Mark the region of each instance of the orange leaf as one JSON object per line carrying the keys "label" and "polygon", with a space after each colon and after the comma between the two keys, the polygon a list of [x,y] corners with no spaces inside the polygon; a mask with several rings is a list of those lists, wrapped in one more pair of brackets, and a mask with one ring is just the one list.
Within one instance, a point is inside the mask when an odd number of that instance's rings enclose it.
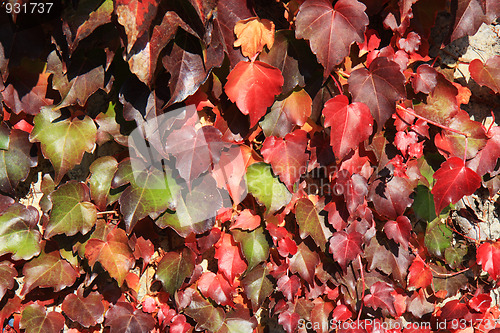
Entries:
{"label": "orange leaf", "polygon": [[258,53],[260,53],[266,44],[269,50],[274,42],[275,25],[272,21],[265,19],[260,19],[256,17],[252,17],[244,20],[238,21],[233,29],[238,39],[234,43],[235,47],[241,47],[242,55],[252,58]]}

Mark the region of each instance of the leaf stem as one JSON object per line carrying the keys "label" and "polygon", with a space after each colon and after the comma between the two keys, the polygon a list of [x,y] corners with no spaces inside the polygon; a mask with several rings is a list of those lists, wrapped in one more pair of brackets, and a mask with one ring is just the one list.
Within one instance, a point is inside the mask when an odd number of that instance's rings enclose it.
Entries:
{"label": "leaf stem", "polygon": [[423,120],[431,124],[441,128],[464,136],[467,138],[471,135],[470,134],[460,131],[438,123],[419,115],[413,111],[409,109],[403,107],[399,105],[396,107],[406,112],[415,117]]}
{"label": "leaf stem", "polygon": [[343,91],[340,84],[336,78],[331,74],[330,75],[330,76],[335,83],[340,94],[343,94]]}
{"label": "leaf stem", "polygon": [[364,275],[363,266],[360,255],[358,255],[358,261],[360,266],[360,270],[362,283],[362,293],[360,307],[357,318],[357,322],[359,323],[359,322],[363,308],[363,305],[365,293],[366,284],[365,283],[365,279]]}
{"label": "leaf stem", "polygon": [[97,216],[98,215],[113,214],[118,215],[118,214],[119,213],[114,210],[111,211],[109,211],[97,212]]}

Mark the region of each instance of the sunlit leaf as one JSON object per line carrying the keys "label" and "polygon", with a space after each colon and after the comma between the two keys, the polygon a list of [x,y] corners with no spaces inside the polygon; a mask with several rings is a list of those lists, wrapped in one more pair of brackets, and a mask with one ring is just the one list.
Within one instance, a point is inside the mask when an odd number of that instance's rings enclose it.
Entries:
{"label": "sunlit leaf", "polygon": [[95,145],[97,129],[91,117],[85,116],[82,121],[76,118],[72,120],[68,119],[55,122],[55,120],[61,116],[61,112],[44,107],[34,120],[34,127],[30,137],[30,141],[41,143],[42,152],[46,158],[50,160],[56,172],[55,182],[59,183],[64,175],[77,164],[81,162],[84,153],[93,151]]}
{"label": "sunlit leaf", "polygon": [[45,288],[53,288],[56,292],[72,285],[76,280],[79,274],[72,265],[65,260],[61,258],[59,251],[54,251],[49,253],[42,252],[39,256],[26,263],[23,268],[23,275],[25,276],[24,283],[21,293],[23,296],[36,287]]}
{"label": "sunlit leaf", "polygon": [[93,267],[97,261],[99,262],[112,278],[116,279],[119,285],[122,285],[128,272],[135,266],[135,260],[133,253],[128,244],[128,238],[125,232],[121,229],[115,229],[106,236],[106,241],[94,238],[89,240],[85,248],[85,256],[89,261],[90,266]]}
{"label": "sunlit leaf", "polygon": [[49,219],[45,232],[44,237],[48,239],[57,234],[64,234],[71,236],[79,232],[86,235],[95,224],[97,219],[97,215],[96,207],[90,201],[90,193],[89,189],[84,183],[72,182],[67,182],[50,194],[50,199],[52,203],[52,208]]}
{"label": "sunlit leaf", "polygon": [[181,253],[174,252],[170,252],[165,255],[160,262],[156,272],[156,278],[161,281],[165,290],[172,295],[179,289],[186,278],[191,276],[195,263],[195,257],[193,252],[185,248]]}

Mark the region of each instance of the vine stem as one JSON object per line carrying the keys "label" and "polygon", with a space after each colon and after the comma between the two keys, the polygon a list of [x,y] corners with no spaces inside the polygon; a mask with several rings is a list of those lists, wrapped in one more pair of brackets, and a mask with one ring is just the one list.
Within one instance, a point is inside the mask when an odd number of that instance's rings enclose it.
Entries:
{"label": "vine stem", "polygon": [[426,266],[435,274],[441,277],[452,277],[463,273],[471,269],[469,268],[471,267],[458,271],[459,272],[447,273],[442,273],[435,270],[421,258],[416,249],[413,245],[409,244],[409,246],[412,250],[416,257],[420,259],[423,263]]}
{"label": "vine stem", "polygon": [[362,261],[360,255],[358,255],[358,261],[360,266],[360,270],[362,282],[362,294],[359,312],[358,311],[357,321],[359,324],[359,322],[363,308],[363,301],[365,294],[365,289],[366,287],[364,274]]}
{"label": "vine stem", "polygon": [[113,210],[114,211],[107,211],[97,212],[97,215],[114,214],[118,215],[118,212]]}
{"label": "vine stem", "polygon": [[338,80],[331,74],[330,75],[330,76],[335,83],[340,94],[343,94],[343,92],[341,88],[341,86]]}
{"label": "vine stem", "polygon": [[397,108],[402,110],[417,118],[421,119],[431,124],[441,128],[464,136],[467,138],[471,135],[470,134],[460,131],[438,123],[424,117],[415,113],[415,112],[409,109],[403,107],[397,104]]}

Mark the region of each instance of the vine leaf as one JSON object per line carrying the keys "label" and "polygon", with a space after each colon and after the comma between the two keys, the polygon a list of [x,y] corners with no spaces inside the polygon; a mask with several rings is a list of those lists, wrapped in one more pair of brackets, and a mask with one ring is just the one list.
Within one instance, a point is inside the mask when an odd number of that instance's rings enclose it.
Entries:
{"label": "vine leaf", "polygon": [[44,64],[40,61],[28,61],[24,58],[20,67],[10,68],[9,79],[9,85],[0,93],[7,107],[8,107],[16,114],[23,112],[30,115],[35,115],[39,113],[41,107],[53,104],[53,99],[46,97],[47,90],[50,73],[42,72]]}
{"label": "vine leaf", "polygon": [[481,177],[471,169],[465,166],[463,160],[457,157],[452,157],[442,164],[440,168],[435,172],[433,176],[436,180],[436,183],[432,189],[431,193],[433,194],[436,211],[436,215],[439,215],[442,210],[451,203],[455,204],[459,200],[464,196],[473,194],[481,185]]}
{"label": "vine leaf", "polygon": [[268,214],[272,214],[290,202],[292,195],[283,184],[279,182],[278,178],[273,176],[271,170],[271,165],[260,162],[251,165],[247,168],[246,181],[248,188],[248,192],[252,194],[259,202],[265,205]]}
{"label": "vine leaf", "polygon": [[364,33],[369,21],[368,17],[365,12],[366,6],[362,3],[355,0],[339,0],[333,8],[330,1],[324,0],[312,0],[304,2],[300,7],[296,18],[296,37],[310,40],[311,49],[318,59],[324,68],[324,78],[326,79],[331,72],[334,66],[340,64],[349,53],[350,45],[355,42],[362,43],[364,40]]}
{"label": "vine leaf", "polygon": [[125,302],[118,302],[107,311],[106,316],[105,326],[110,326],[110,333],[128,332],[149,333],[155,327],[155,320],[151,315],[147,314],[140,310],[133,307],[132,304]]}
{"label": "vine leaf", "polygon": [[271,108],[271,112],[267,114],[260,124],[264,133],[267,137],[271,136],[284,137],[289,133],[290,133],[295,125],[302,126],[305,124],[312,111],[312,99],[305,90],[302,89],[297,91],[293,91],[289,96],[282,100],[275,101]]}
{"label": "vine leaf", "polygon": [[249,9],[246,1],[242,0],[220,0],[217,4],[217,15],[214,21],[214,30],[220,33],[220,38],[222,42],[224,50],[227,54],[230,61],[230,65],[232,69],[239,61],[245,59],[239,49],[234,48],[234,27],[238,21],[254,16]]}
{"label": "vine leaf", "polygon": [[221,132],[216,128],[212,126],[204,126],[197,130],[192,126],[184,126],[184,127],[171,133],[168,137],[165,146],[165,151],[176,158],[176,168],[179,172],[180,176],[188,182],[188,183],[200,176],[204,172],[208,170],[211,165],[219,161],[222,150],[227,144],[223,141]]}
{"label": "vine leaf", "polygon": [[364,103],[354,103],[350,104],[346,95],[338,95],[326,102],[323,111],[325,118],[324,126],[333,128],[330,137],[330,141],[334,154],[338,159],[342,159],[353,149],[357,147],[359,143],[364,141],[369,138],[373,131],[373,119],[371,115],[370,110]]}
{"label": "vine leaf", "polygon": [[500,56],[495,56],[490,58],[484,63],[479,59],[475,59],[470,62],[469,67],[470,75],[478,84],[482,86],[486,86],[492,90],[496,93],[500,93]]}
{"label": "vine leaf", "polygon": [[259,215],[255,215],[248,209],[244,209],[236,218],[235,222],[230,226],[230,230],[235,229],[250,230],[250,231],[255,229],[260,226],[261,222],[261,219]]}
{"label": "vine leaf", "polygon": [[84,297],[83,289],[78,289],[77,294],[68,294],[65,298],[62,304],[62,310],[72,321],[77,322],[81,325],[87,328],[103,322],[105,309],[103,303],[104,297],[95,291]]}
{"label": "vine leaf", "polygon": [[483,176],[485,174],[494,170],[496,166],[498,158],[500,155],[500,126],[495,126],[490,129],[489,134],[490,138],[487,140],[486,144],[477,154],[474,158],[468,161],[466,165],[471,169],[475,171],[479,176]]}
{"label": "vine leaf", "polygon": [[192,275],[195,265],[195,256],[193,252],[188,249],[184,249],[181,253],[173,252],[169,252],[163,257],[158,266],[156,273],[156,278],[161,281],[165,290],[172,296],[181,286],[186,278],[190,277]]}
{"label": "vine leaf", "polygon": [[241,281],[245,294],[251,302],[252,308],[255,312],[259,308],[266,298],[268,298],[274,289],[273,283],[271,281],[267,276],[269,273],[268,269],[263,265],[259,265],[247,274]]}
{"label": "vine leaf", "polygon": [[82,121],[76,118],[72,120],[69,119],[53,122],[62,115],[59,111],[46,108],[42,108],[41,112],[34,117],[34,128],[30,135],[30,142],[40,142],[43,155],[50,160],[56,172],[55,183],[59,183],[64,175],[77,164],[81,162],[84,153],[93,151],[95,145],[97,129],[92,119],[86,115]]}
{"label": "vine leaf", "polygon": [[0,213],[0,255],[7,253],[12,253],[12,259],[17,260],[28,260],[40,253],[41,249],[40,240],[41,242],[41,236],[37,226],[39,218],[39,213],[34,207],[30,206],[26,207],[18,203],[14,203],[7,207],[4,211]]}
{"label": "vine leaf", "polygon": [[264,233],[264,229],[260,227],[256,229],[249,232],[236,230],[232,230],[232,235],[237,242],[241,244],[241,248],[244,256],[248,264],[247,271],[250,271],[260,263],[268,259],[269,255],[269,244]]}
{"label": "vine leaf", "polygon": [[215,245],[215,258],[218,259],[218,266],[223,275],[227,278],[230,283],[232,283],[236,277],[244,272],[247,268],[247,264],[244,260],[238,245],[234,240],[231,234],[224,233],[219,240]]}
{"label": "vine leaf", "polygon": [[68,236],[72,236],[79,232],[85,234],[90,231],[95,224],[97,219],[97,210],[93,203],[90,202],[90,191],[86,184],[79,182],[72,181],[65,183],[49,195],[52,205],[52,209],[50,213],[49,220],[46,226],[44,237],[48,239],[55,235],[64,234]]}
{"label": "vine leaf", "polygon": [[[161,52],[164,48],[175,35],[179,27],[196,36],[196,33],[173,11],[167,11],[164,16],[160,24],[154,26],[151,37],[145,46],[138,43],[138,47],[134,47],[129,54],[128,61],[131,72],[135,74],[142,82],[151,87],[152,82],[153,82],[159,56]],[[135,50],[140,48],[140,50]]]}
{"label": "vine leaf", "polygon": [[265,19],[261,19],[254,17],[237,22],[234,27],[234,31],[237,39],[234,43],[234,47],[241,47],[241,51],[243,55],[251,59],[255,57],[258,53],[262,52],[264,45],[269,49],[274,45],[275,26],[272,21]]}
{"label": "vine leaf", "polygon": [[[149,215],[151,218],[155,219],[168,208],[172,208],[174,200],[173,196],[175,181],[167,174],[155,168],[147,170],[142,161],[126,159],[118,164],[118,167],[111,184],[112,188],[116,188],[130,183],[130,186],[125,189],[120,196],[119,201],[121,213],[123,214],[127,232],[131,232],[134,227],[139,220]],[[133,162],[134,170],[132,167]]]}
{"label": "vine leaf", "polygon": [[133,253],[128,244],[128,238],[124,230],[120,229],[115,229],[106,236],[106,241],[94,238],[89,240],[85,248],[85,256],[89,261],[89,266],[94,267],[95,263],[99,262],[102,266],[109,274],[113,278],[117,281],[120,287],[123,283],[126,276],[135,264],[135,259]]}
{"label": "vine leaf", "polygon": [[384,226],[384,231],[388,238],[392,239],[398,243],[406,249],[408,249],[409,240],[411,235],[412,227],[409,219],[405,216],[398,216],[395,220],[391,220],[386,222]]}
{"label": "vine leaf", "polygon": [[36,166],[37,164],[36,158],[30,155],[30,151],[32,146],[29,142],[27,133],[21,130],[13,129],[10,134],[6,133],[6,140],[7,147],[5,149],[0,149],[0,190],[7,193],[14,195],[17,187],[20,182],[25,180],[28,176],[31,168]]}
{"label": "vine leaf", "polygon": [[96,8],[89,8],[89,6],[79,5],[75,11],[70,7],[66,10],[63,19],[63,31],[66,36],[66,39],[71,53],[76,49],[80,41],[92,34],[93,31],[100,26],[111,22],[111,16],[113,12],[113,0],[106,0]]}
{"label": "vine leaf", "polygon": [[220,329],[224,322],[225,318],[225,313],[222,308],[213,306],[208,299],[205,299],[196,289],[190,288],[184,292],[190,294],[190,302],[188,306],[183,310],[185,314],[194,319],[196,323],[196,330],[204,329],[212,332],[216,332]]}
{"label": "vine leaf", "polygon": [[316,266],[320,264],[320,259],[318,253],[313,252],[309,249],[305,243],[300,243],[297,248],[297,252],[290,258],[289,265],[290,270],[293,274],[298,272],[303,279],[312,284],[314,279]]}
{"label": "vine leaf", "polygon": [[313,202],[305,197],[297,201],[295,209],[295,213],[300,232],[300,238],[305,239],[308,235],[312,237],[315,242],[322,251],[325,251],[327,241],[333,233],[326,227],[323,219],[321,219]]}
{"label": "vine leaf", "polygon": [[211,229],[215,223],[215,218],[218,209],[222,208],[223,201],[221,194],[216,186],[216,182],[211,177],[207,176],[202,178],[196,185],[189,190],[185,189],[175,197],[176,207],[175,213],[166,212],[155,221],[156,225],[161,228],[170,227],[176,231],[181,237],[187,237],[190,233],[201,234]]}
{"label": "vine leaf", "polygon": [[425,237],[424,241],[428,252],[439,257],[443,257],[445,250],[451,246],[452,236],[452,231],[445,225],[447,224],[442,223],[439,217],[429,223],[426,229]]}
{"label": "vine leaf", "polygon": [[45,288],[49,287],[54,289],[57,292],[73,284],[76,280],[79,274],[72,265],[65,260],[61,258],[59,251],[54,251],[49,253],[42,252],[38,257],[33,259],[24,265],[23,270],[23,274],[25,277],[23,287],[21,291],[21,295],[25,295],[30,291],[36,287]]}
{"label": "vine leaf", "polygon": [[245,115],[249,115],[250,119],[250,127],[255,126],[261,117],[265,115],[267,108],[273,104],[275,96],[281,93],[284,80],[280,70],[274,67],[260,61],[248,62],[240,61],[230,73],[227,78],[227,82],[224,87],[225,92],[231,101],[235,103],[240,111]]}
{"label": "vine leaf", "polygon": [[496,0],[458,0],[458,6],[455,20],[451,36],[450,42],[465,36],[471,36],[475,34],[483,23],[488,24],[492,23],[500,14],[500,6]]}
{"label": "vine leaf", "polygon": [[206,68],[203,58],[202,51],[199,45],[199,41],[186,33],[182,33],[181,37],[177,38],[171,52],[162,59],[163,66],[171,75],[168,85],[171,93],[171,97],[168,103],[168,105],[185,100],[189,96],[195,93],[208,76],[210,68]]}
{"label": "vine leaf", "polygon": [[369,197],[373,202],[376,209],[379,214],[385,216],[390,219],[395,219],[399,216],[403,215],[407,207],[411,206],[413,200],[410,196],[413,192],[413,187],[409,181],[410,180],[400,177],[393,177],[389,182],[385,183],[380,180],[378,180],[371,184]]}
{"label": "vine leaf", "polygon": [[285,274],[278,279],[277,284],[277,290],[281,291],[288,301],[292,301],[297,293],[301,285],[299,277],[296,275],[292,275],[290,278],[289,276]]}
{"label": "vine leaf", "polygon": [[489,242],[481,244],[477,250],[476,257],[477,263],[481,265],[483,270],[487,272],[493,280],[498,280],[500,277],[500,242],[498,241],[494,243]]}
{"label": "vine leaf", "polygon": [[426,94],[429,94],[433,92],[437,84],[438,72],[434,68],[427,64],[421,64],[417,69],[416,75],[412,79],[412,84],[415,92],[417,93],[422,92]]}
{"label": "vine leaf", "polygon": [[281,181],[287,185],[288,189],[292,189],[293,185],[297,182],[302,174],[306,172],[307,166],[308,154],[305,152],[307,147],[307,133],[302,130],[297,130],[286,135],[284,139],[278,138],[272,136],[266,138],[261,149],[265,162],[270,163],[274,172],[278,175]]}
{"label": "vine leaf", "polygon": [[431,269],[419,258],[417,257],[413,262],[409,269],[408,280],[408,286],[416,288],[425,288],[431,284],[433,278]]}
{"label": "vine leaf", "polygon": [[20,326],[26,330],[26,333],[54,333],[61,332],[64,327],[65,318],[61,313],[54,311],[47,313],[44,306],[37,303],[28,305],[22,312],[22,317],[20,322]]}
{"label": "vine leaf", "polygon": [[14,267],[14,264],[8,261],[4,261],[0,262],[0,301],[8,290],[13,288],[15,280],[14,279],[18,275],[17,271]]}
{"label": "vine leaf", "polygon": [[116,196],[109,194],[113,177],[117,169],[118,163],[114,157],[110,156],[102,156],[96,160],[90,165],[89,170],[91,174],[89,181],[90,195],[96,205],[101,211],[105,210],[107,206],[117,200]]}
{"label": "vine leaf", "polygon": [[115,11],[118,18],[118,22],[125,28],[125,32],[127,36],[127,52],[129,52],[134,45],[138,38],[148,31],[153,20],[155,18],[158,7],[158,0],[116,0]]}
{"label": "vine leaf", "polygon": [[217,275],[212,272],[206,272],[198,279],[198,288],[204,296],[213,300],[218,304],[225,306],[235,306],[232,300],[235,290],[229,283],[222,275],[218,274]]}
{"label": "vine leaf", "polygon": [[454,117],[459,111],[459,105],[457,101],[458,89],[440,73],[437,74],[437,83],[434,89],[427,98],[426,103],[420,103],[415,106],[415,112],[424,117],[440,124],[447,124],[448,120]]}
{"label": "vine leaf", "polygon": [[385,123],[391,116],[394,113],[396,101],[405,97],[406,93],[404,86],[405,79],[397,63],[384,57],[379,57],[371,62],[369,69],[363,68],[357,69],[352,72],[348,80],[349,86],[349,90],[353,96],[353,101],[366,104],[369,108],[374,119],[378,126],[378,130],[382,129]]}
{"label": "vine leaf", "polygon": [[378,308],[388,310],[392,317],[396,317],[396,311],[394,305],[394,297],[392,293],[395,290],[392,286],[385,282],[378,281],[373,284],[370,288],[370,294],[365,296],[363,300],[366,306],[372,307],[374,310]]}
{"label": "vine leaf", "polygon": [[359,233],[355,231],[348,233],[344,231],[335,232],[330,239],[330,245],[329,249],[332,254],[334,259],[338,262],[345,272],[348,263],[355,259],[357,256],[363,252],[361,248],[363,236]]}

